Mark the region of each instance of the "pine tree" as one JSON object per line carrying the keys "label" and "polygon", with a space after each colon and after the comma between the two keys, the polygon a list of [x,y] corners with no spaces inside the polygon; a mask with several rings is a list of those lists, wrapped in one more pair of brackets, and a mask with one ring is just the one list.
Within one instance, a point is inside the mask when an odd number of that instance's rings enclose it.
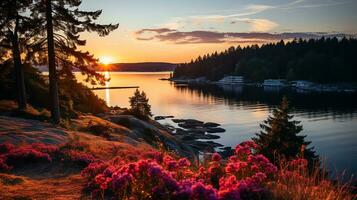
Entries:
{"label": "pine tree", "polygon": [[2,0],[0,3],[0,45],[3,53],[9,52],[11,56],[14,66],[15,75],[15,79],[17,94],[17,101],[19,110],[23,110],[26,109],[27,104],[25,84],[24,77],[23,63],[21,59],[22,48],[21,47],[20,41],[26,37],[31,39],[31,30],[34,26],[33,22],[30,18],[26,16],[27,9],[32,2],[32,0],[25,0],[21,1],[15,0]]}
{"label": "pine tree", "polygon": [[309,161],[310,166],[316,163],[318,158],[312,148],[307,147],[311,142],[304,141],[306,136],[299,135],[303,128],[299,121],[292,120],[294,116],[289,114],[290,110],[288,101],[286,97],[284,97],[279,107],[273,110],[272,115],[260,125],[261,129],[260,133],[256,133],[257,137],[253,138],[253,141],[258,145],[257,152],[262,154],[269,158],[271,161],[276,162],[281,158],[284,158],[290,160],[299,157],[303,157]]}
{"label": "pine tree", "polygon": [[137,88],[133,96],[129,98],[131,100],[129,100],[131,108],[130,111],[133,115],[141,119],[147,119],[152,116],[151,109],[151,107],[148,102],[149,100],[146,96],[145,92],[143,90],[140,94],[140,92]]}
{"label": "pine tree", "polygon": [[75,67],[87,76],[87,81],[93,84],[98,82],[104,84],[105,79],[103,75],[96,73],[96,70],[98,66],[98,60],[92,54],[78,50],[78,46],[83,46],[86,44],[86,40],[80,39],[80,33],[87,31],[90,32],[95,32],[99,34],[99,36],[105,36],[118,27],[118,24],[101,25],[95,22],[101,14],[102,10],[92,11],[83,11],[78,9],[82,2],[82,0],[34,0],[34,4],[31,16],[42,21],[43,31],[44,38],[47,42],[42,42],[41,45],[47,47],[47,51],[45,50],[48,61],[51,99],[51,112],[54,123],[59,123],[60,119],[60,115],[57,79],[60,78],[66,77],[70,79],[74,76],[72,72]]}

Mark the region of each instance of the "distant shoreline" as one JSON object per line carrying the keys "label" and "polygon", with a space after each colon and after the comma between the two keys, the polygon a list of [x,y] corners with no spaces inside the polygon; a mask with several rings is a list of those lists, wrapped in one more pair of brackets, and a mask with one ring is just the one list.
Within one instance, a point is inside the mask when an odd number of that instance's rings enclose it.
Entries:
{"label": "distant shoreline", "polygon": [[[105,65],[98,66],[98,67],[93,70],[95,70],[99,72],[103,72],[107,71],[114,72],[173,72],[177,66],[178,65],[174,63],[158,62],[141,62],[137,63],[116,63]],[[38,66],[37,68],[42,72],[48,72],[48,67],[46,66]],[[73,70],[73,72],[76,72],[80,70],[78,70]]]}

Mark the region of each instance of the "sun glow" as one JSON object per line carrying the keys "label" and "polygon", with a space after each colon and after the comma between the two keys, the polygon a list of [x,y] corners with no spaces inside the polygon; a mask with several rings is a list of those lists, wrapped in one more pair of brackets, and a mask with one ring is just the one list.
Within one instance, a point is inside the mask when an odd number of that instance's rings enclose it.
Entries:
{"label": "sun glow", "polygon": [[99,58],[100,63],[101,63],[105,65],[111,64],[113,61],[113,59],[111,57],[107,56],[103,56]]}

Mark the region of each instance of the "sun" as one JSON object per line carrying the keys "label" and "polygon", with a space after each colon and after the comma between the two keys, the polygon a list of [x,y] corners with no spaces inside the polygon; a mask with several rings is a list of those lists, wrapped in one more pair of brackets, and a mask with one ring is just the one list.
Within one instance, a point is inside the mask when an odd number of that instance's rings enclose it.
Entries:
{"label": "sun", "polygon": [[111,64],[113,60],[111,57],[107,56],[103,56],[99,58],[100,63],[101,63],[105,65]]}

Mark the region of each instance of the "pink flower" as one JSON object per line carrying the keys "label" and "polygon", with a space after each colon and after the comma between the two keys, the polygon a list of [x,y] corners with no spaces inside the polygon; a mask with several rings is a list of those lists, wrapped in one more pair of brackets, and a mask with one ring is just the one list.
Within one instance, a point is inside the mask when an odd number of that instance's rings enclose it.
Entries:
{"label": "pink flower", "polygon": [[108,185],[108,184],[111,180],[112,179],[104,176],[105,175],[100,174],[96,176],[95,179],[95,183],[99,185],[102,190],[103,190],[107,189]]}
{"label": "pink flower", "polygon": [[162,173],[163,169],[159,166],[157,165],[155,166],[150,166],[148,170],[148,175],[151,177],[156,177],[161,176],[163,172]]}
{"label": "pink flower", "polygon": [[219,155],[221,154],[219,154],[215,152],[216,153],[213,153],[212,157],[212,161],[213,161],[217,162],[221,160],[223,158]]}
{"label": "pink flower", "polygon": [[183,158],[178,161],[178,165],[181,167],[188,167],[192,164],[191,163],[187,158]]}
{"label": "pink flower", "polygon": [[257,172],[252,178],[254,178],[252,179],[259,183],[263,182],[267,177],[266,174],[261,172]]}
{"label": "pink flower", "polygon": [[165,162],[167,163],[167,169],[170,171],[176,170],[178,167],[179,166],[177,161],[169,161]]}
{"label": "pink flower", "polygon": [[216,190],[210,185],[204,185],[203,183],[199,182],[191,186],[192,192],[191,199],[196,200],[216,200],[218,199]]}
{"label": "pink flower", "polygon": [[114,173],[112,177],[112,185],[114,190],[122,190],[128,186],[133,180],[134,179],[132,175],[128,173],[124,172],[125,173],[118,174]]}
{"label": "pink flower", "polygon": [[9,143],[4,143],[0,144],[0,154],[6,153],[15,148],[15,146],[13,144]]}

